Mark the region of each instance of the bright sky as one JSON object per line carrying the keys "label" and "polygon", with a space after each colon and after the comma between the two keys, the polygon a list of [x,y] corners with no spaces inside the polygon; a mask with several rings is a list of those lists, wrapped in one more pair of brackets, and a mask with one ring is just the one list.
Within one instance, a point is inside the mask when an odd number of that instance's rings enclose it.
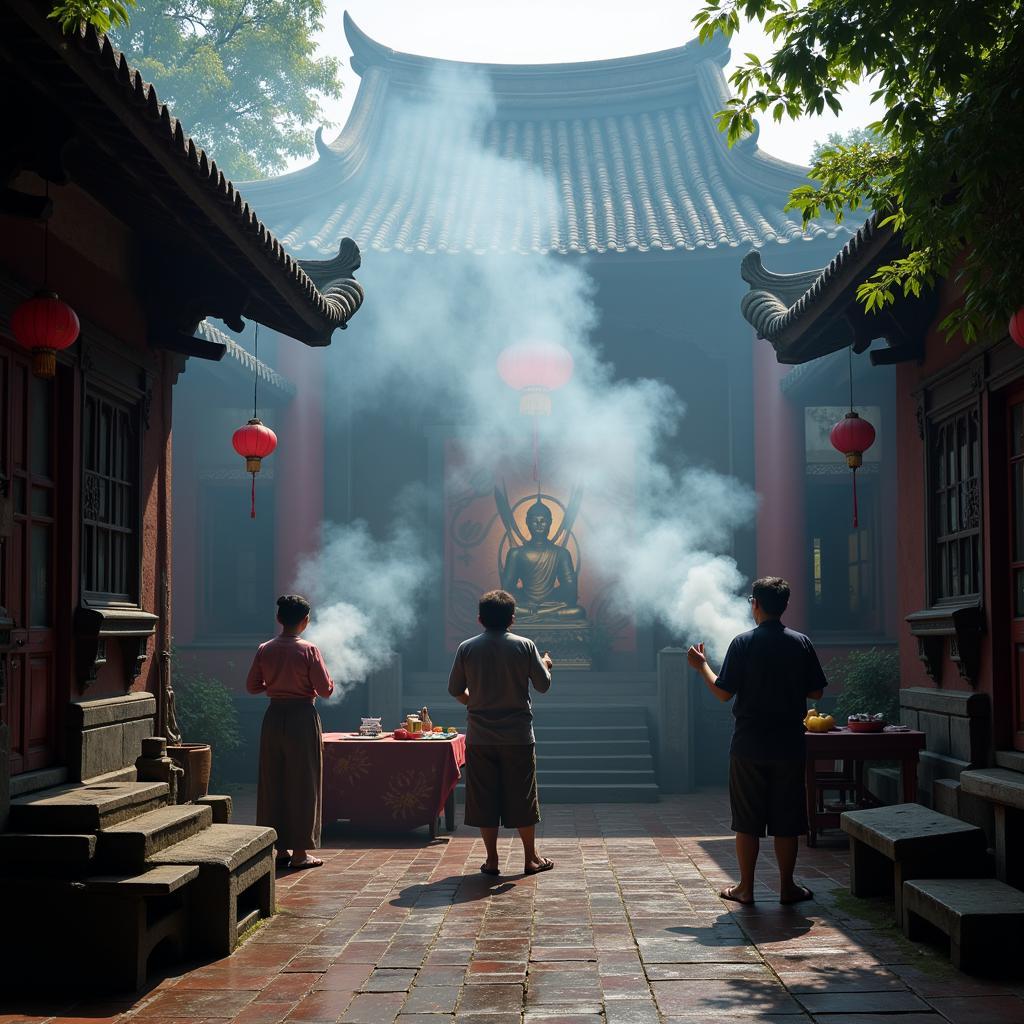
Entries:
{"label": "bright sky", "polygon": [[[350,53],[342,27],[342,13],[346,8],[362,30],[379,42],[396,50],[455,60],[506,63],[556,63],[627,56],[679,46],[695,35],[690,19],[701,6],[700,0],[409,0],[326,0],[325,27],[320,39],[321,50],[343,60],[343,99],[327,104],[326,114],[337,126],[326,133],[332,139],[349,113],[360,81],[348,66]],[[844,97],[842,115],[775,123],[770,117],[761,121],[759,146],[773,155],[796,163],[806,163],[813,145],[829,133],[867,125],[881,114],[869,104],[869,89],[865,87]],[[749,51],[767,55],[771,45],[758,27],[746,28],[731,41],[734,59]]]}

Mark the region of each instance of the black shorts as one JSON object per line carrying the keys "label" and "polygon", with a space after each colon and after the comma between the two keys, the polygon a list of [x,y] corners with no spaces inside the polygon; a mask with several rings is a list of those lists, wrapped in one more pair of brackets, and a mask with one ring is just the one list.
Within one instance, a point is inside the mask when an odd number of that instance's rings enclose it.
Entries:
{"label": "black shorts", "polygon": [[502,745],[494,744],[468,744],[466,750],[466,787],[465,824],[469,826],[493,828],[503,825],[509,828],[527,827],[541,821],[537,785],[535,748],[533,744]]}
{"label": "black shorts", "polygon": [[759,836],[797,836],[807,832],[805,781],[805,764],[803,760],[756,760],[733,756],[730,760],[729,792],[732,815],[732,827],[733,831]]}

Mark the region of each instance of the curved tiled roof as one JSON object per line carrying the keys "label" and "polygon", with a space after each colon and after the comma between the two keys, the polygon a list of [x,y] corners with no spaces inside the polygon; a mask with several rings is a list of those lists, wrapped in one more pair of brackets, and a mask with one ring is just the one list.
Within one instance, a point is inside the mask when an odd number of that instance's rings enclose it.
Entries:
{"label": "curved tiled roof", "polygon": [[[180,237],[199,241],[218,262],[243,283],[250,296],[244,314],[310,344],[325,345],[336,328],[345,326],[363,299],[360,286],[333,292],[316,284],[203,149],[199,148],[157,93],[108,38],[88,25],[65,36],[35,0],[6,0],[0,7],[0,28],[5,44],[28,66],[58,108],[114,160],[137,173],[157,202],[133,211],[141,217],[159,207],[168,209]],[[91,169],[99,178],[110,177],[110,166],[97,163]]]}
{"label": "curved tiled roof", "polygon": [[851,344],[852,328],[848,323],[837,323],[831,312],[837,305],[842,306],[858,284],[884,254],[898,241],[889,227],[880,226],[877,214],[872,214],[827,265],[820,270],[788,274],[772,272],[763,266],[760,253],[755,250],[748,253],[741,263],[741,277],[751,286],[740,302],[741,313],[761,337],[771,342],[781,362],[800,362],[812,350],[818,356]]}
{"label": "curved tiled roof", "polygon": [[318,139],[319,160],[311,168],[246,187],[285,244],[303,253],[330,252],[345,233],[365,248],[413,253],[459,252],[582,253],[704,249],[791,241],[846,232],[814,225],[805,233],[798,218],[782,212],[790,189],[806,180],[803,169],[761,153],[753,136],[729,150],[712,117],[728,100],[723,71],[729,52],[723,43],[696,44],[624,59],[557,65],[495,65],[436,60],[392,51],[366,37],[346,15],[345,28],[361,83],[349,122],[332,144]]}

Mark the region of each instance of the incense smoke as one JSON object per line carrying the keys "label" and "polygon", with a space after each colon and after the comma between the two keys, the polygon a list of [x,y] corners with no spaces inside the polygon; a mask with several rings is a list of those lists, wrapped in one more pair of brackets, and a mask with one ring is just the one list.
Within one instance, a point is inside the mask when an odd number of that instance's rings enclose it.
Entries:
{"label": "incense smoke", "polygon": [[[497,356],[508,344],[536,338],[561,344],[571,352],[576,366],[572,381],[554,396],[555,414],[540,421],[547,479],[582,485],[591,514],[587,521],[587,569],[612,582],[618,608],[646,621],[661,620],[684,642],[706,640],[711,654],[720,659],[733,635],[750,626],[748,605],[736,594],[745,581],[729,551],[733,532],[753,518],[756,496],[737,480],[685,462],[669,445],[684,421],[685,407],[673,388],[661,380],[621,380],[589,338],[598,321],[593,284],[579,259],[491,253],[438,254],[428,257],[368,253],[360,276],[371,299],[360,313],[359,334],[372,343],[342,348],[333,364],[355,397],[356,411],[387,406],[411,423],[444,421],[457,424],[470,460],[468,472],[493,472],[496,455],[529,460],[532,440],[510,392],[494,372]],[[299,583],[328,607],[316,613],[314,637],[323,645],[331,668],[342,679],[356,678],[379,663],[412,626],[386,595],[439,586],[439,575],[421,556],[438,542],[402,517],[391,540],[378,544],[362,524],[328,527],[324,552],[304,566]],[[553,182],[534,166],[486,151],[479,140],[495,105],[485,78],[463,72],[445,72],[444,91],[453,100],[447,107],[411,103],[384,129],[397,161],[410,129],[427,119],[443,140],[437,164],[420,168],[425,194],[448,179],[496,176],[509,197],[497,211],[486,211],[485,239],[507,237],[522,203],[539,204],[557,217],[559,199]],[[346,581],[374,579],[374,591],[364,596]]]}

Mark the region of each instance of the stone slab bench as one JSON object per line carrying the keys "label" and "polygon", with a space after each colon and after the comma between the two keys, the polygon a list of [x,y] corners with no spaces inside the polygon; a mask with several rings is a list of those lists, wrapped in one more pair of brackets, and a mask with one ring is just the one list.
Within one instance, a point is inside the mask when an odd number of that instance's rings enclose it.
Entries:
{"label": "stone slab bench", "polygon": [[0,905],[9,928],[0,929],[0,989],[117,992],[135,992],[144,986],[154,953],[169,960],[182,958],[187,951],[189,890],[199,879],[199,868],[194,865],[156,867],[137,874],[92,876],[80,880],[0,875]]}
{"label": "stone slab bench", "polygon": [[918,879],[905,882],[903,887],[904,931],[909,939],[923,938],[922,922],[927,922],[949,937],[951,961],[957,969],[976,973],[997,967],[1014,966],[1019,971],[1024,948],[1024,893],[996,879]]}
{"label": "stone slab bench", "polygon": [[986,875],[986,842],[983,829],[915,803],[847,812],[841,815],[840,826],[850,837],[850,891],[859,897],[893,894],[897,924],[903,923],[903,891],[906,880],[924,878],[968,878]]}
{"label": "stone slab bench", "polygon": [[1005,768],[986,768],[962,772],[960,778],[962,792],[992,803],[994,813],[996,874],[999,880],[1019,887],[1024,885],[1024,798],[1024,773]]}
{"label": "stone slab bench", "polygon": [[168,786],[164,783],[121,782],[72,784],[25,795],[11,800],[7,827],[10,831],[45,833],[89,833],[117,824],[167,804]]}
{"label": "stone slab bench", "polygon": [[200,876],[190,888],[189,921],[190,948],[194,955],[221,957],[229,955],[238,943],[239,923],[270,916],[274,913],[275,848],[276,833],[272,828],[229,824],[214,824],[197,834],[153,855],[150,859],[152,865],[197,865]]}

